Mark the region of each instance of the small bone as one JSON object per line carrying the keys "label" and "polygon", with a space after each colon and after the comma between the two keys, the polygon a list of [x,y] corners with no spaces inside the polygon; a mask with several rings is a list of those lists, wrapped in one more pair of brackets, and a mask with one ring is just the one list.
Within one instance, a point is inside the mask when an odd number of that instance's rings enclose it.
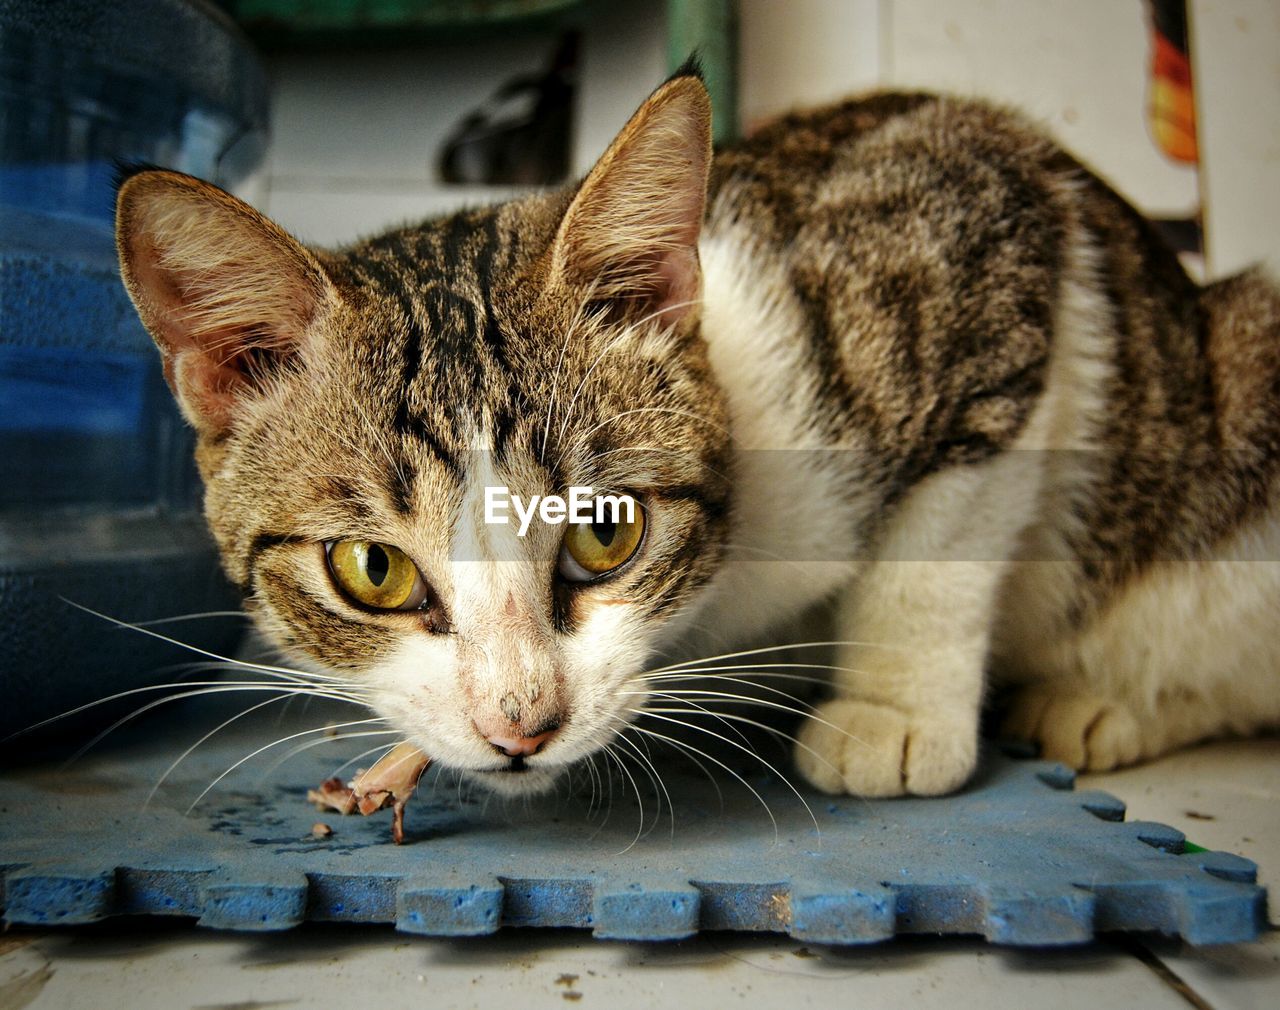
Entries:
{"label": "small bone", "polygon": [[419,778],[432,761],[421,750],[406,742],[396,746],[369,769],[360,771],[347,787],[340,779],[332,778],[325,781],[318,790],[308,790],[307,799],[321,809],[333,809],[344,815],[358,811],[365,816],[390,806],[393,811],[392,836],[395,844],[402,844],[404,837],[404,808],[415,791]]}

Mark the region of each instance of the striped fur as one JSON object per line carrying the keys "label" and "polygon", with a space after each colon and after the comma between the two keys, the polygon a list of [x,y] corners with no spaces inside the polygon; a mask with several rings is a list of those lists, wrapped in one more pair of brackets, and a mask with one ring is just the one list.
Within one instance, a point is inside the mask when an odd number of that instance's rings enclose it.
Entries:
{"label": "striped fur", "polygon": [[[560,771],[606,744],[632,716],[640,673],[660,649],[787,638],[788,621],[815,604],[834,599],[844,646],[832,698],[801,731],[800,769],[822,789],[880,795],[945,792],[963,784],[975,762],[978,719],[990,679],[1026,686],[1012,724],[1077,766],[1106,767],[1221,732],[1246,732],[1280,722],[1280,642],[1252,616],[1280,605],[1276,562],[1247,556],[1274,543],[1280,439],[1280,293],[1256,274],[1198,289],[1125,202],[1018,116],[981,104],[925,95],[883,94],[783,119],[708,163],[709,108],[697,77],[681,75],[654,92],[581,186],[406,227],[335,251],[306,250],[232,197],[174,173],[143,173],[123,183],[118,222],[123,275],[199,439],[210,526],[260,628],[296,660],[358,680],[392,721],[436,759],[498,789],[543,789]],[[481,521],[483,486],[496,482],[526,497],[582,485],[637,494],[651,518],[641,554],[610,580],[571,586],[555,575],[560,529],[538,525],[524,541]],[[326,573],[323,543],[347,537],[386,541],[406,551],[431,586],[430,605],[412,613],[367,612],[347,602]],[[514,776],[478,730],[501,714],[517,736],[556,722],[561,731]],[[1158,619],[1164,599],[1191,600],[1212,591],[1213,629]],[[1195,669],[1180,666],[1178,642],[1194,637]]]}

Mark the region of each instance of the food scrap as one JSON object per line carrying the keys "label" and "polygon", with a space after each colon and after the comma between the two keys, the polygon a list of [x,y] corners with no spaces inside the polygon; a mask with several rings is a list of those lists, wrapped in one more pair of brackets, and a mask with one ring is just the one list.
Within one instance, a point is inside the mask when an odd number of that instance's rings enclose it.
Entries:
{"label": "food scrap", "polygon": [[344,784],[341,779],[334,777],[324,781],[318,789],[308,789],[307,800],[321,810],[334,810],[344,815],[352,813],[356,808],[356,802],[352,788]]}
{"label": "food scrap", "polygon": [[405,805],[413,794],[419,779],[432,760],[420,750],[408,742],[397,745],[369,769],[360,771],[348,786],[340,778],[326,779],[318,789],[308,790],[307,799],[321,810],[334,810],[345,816],[358,810],[364,816],[390,806],[393,811],[392,837],[396,844],[402,844],[404,837],[403,826]]}

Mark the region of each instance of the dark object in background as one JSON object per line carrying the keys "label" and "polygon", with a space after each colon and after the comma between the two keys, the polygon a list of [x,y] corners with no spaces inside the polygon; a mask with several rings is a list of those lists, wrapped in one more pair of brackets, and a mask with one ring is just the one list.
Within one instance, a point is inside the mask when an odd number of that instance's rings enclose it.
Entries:
{"label": "dark object in background", "polygon": [[[230,21],[213,6],[189,0],[135,0],[119,5],[90,0],[0,0],[0,692],[0,739],[35,722],[110,694],[173,677],[160,668],[201,658],[76,610],[66,599],[133,622],[238,607],[238,595],[223,577],[200,513],[200,484],[191,461],[193,440],[162,380],[159,358],[119,282],[113,241],[114,176],[118,162],[141,161],[187,171],[225,185],[238,181],[260,160],[266,144],[267,90],[264,68]],[[240,617],[169,624],[155,629],[221,654],[236,648],[244,623]],[[82,731],[88,720],[56,725],[48,737]],[[5,749],[29,751],[32,740],[21,736]],[[94,722],[120,711],[107,707]]]}
{"label": "dark object in background", "polygon": [[1157,144],[1165,155],[1175,161],[1193,165],[1199,163],[1194,93],[1186,8],[1186,0],[1147,0],[1151,46],[1148,98],[1149,102],[1148,115],[1150,129]]}
{"label": "dark object in background", "polygon": [[569,171],[569,154],[578,44],[576,33],[565,34],[546,73],[539,77],[518,77],[505,84],[481,106],[467,115],[446,141],[440,157],[440,176],[447,183],[502,185],[553,185],[565,180]]}
{"label": "dark object in background", "polygon": [[[1146,0],[1150,45],[1147,123],[1152,138],[1163,155],[1175,163],[1199,167],[1196,114],[1186,4],[1186,0]],[[1177,252],[1203,256],[1203,224],[1199,211],[1189,217],[1154,219],[1153,224],[1168,244]]]}

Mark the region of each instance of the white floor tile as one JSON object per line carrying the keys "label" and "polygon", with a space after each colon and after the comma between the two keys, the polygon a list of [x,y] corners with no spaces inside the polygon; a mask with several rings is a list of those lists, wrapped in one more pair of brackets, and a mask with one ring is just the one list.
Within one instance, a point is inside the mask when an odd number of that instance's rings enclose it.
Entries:
{"label": "white floor tile", "polygon": [[1197,995],[1216,1010],[1273,1010],[1280,1005],[1280,931],[1272,930],[1257,943],[1198,949],[1154,945],[1153,950],[1162,962]]}
{"label": "white floor tile", "polygon": [[742,1005],[830,1010],[851,1005],[943,1010],[1088,1007],[1092,1010],[1185,1007],[1181,997],[1145,965],[1123,951],[1104,945],[1078,950],[1046,952],[1004,952],[970,941],[911,939],[873,948],[838,950],[804,947],[786,939],[716,934],[674,945],[607,944],[576,933],[526,931],[473,940],[437,941],[398,936],[385,929],[310,929],[278,936],[251,937],[149,929],[109,935],[105,932],[48,934],[0,958],[0,994],[28,999],[31,1010],[82,1010],[261,1007],[272,1006],[414,1008],[518,1006],[525,1010],[566,1007],[720,1007]]}
{"label": "white floor tile", "polygon": [[1168,824],[1184,832],[1189,840],[1206,848],[1226,850],[1254,860],[1259,866],[1259,881],[1272,892],[1270,912],[1273,924],[1280,920],[1280,847],[1280,736],[1250,740],[1217,742],[1177,752],[1155,762],[1111,773],[1080,776],[1077,789],[1105,789],[1126,802],[1128,820],[1150,820]]}

